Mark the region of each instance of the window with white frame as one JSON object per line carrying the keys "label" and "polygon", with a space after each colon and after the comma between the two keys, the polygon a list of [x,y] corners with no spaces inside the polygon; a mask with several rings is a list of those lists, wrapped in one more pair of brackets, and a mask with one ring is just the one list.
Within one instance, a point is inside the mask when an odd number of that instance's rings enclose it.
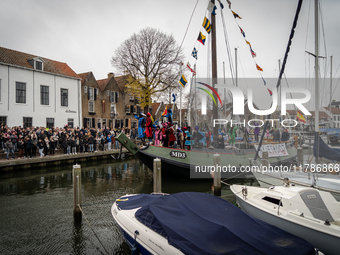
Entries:
{"label": "window with white frame", "polygon": [[40,88],[40,104],[43,105],[49,105],[49,86],[47,86],[41,85]]}
{"label": "window with white frame", "polygon": [[94,105],[95,107],[94,101],[89,101],[89,112],[95,112],[95,108]]}
{"label": "window with white frame", "polygon": [[61,106],[66,106],[67,108],[68,104],[68,89],[65,89],[61,88]]}
{"label": "window with white frame", "polygon": [[25,104],[26,102],[26,83],[18,82],[16,82],[16,103],[21,103]]}
{"label": "window with white frame", "polygon": [[112,103],[111,102],[111,106],[110,113],[116,113],[116,104]]}
{"label": "window with white frame", "polygon": [[67,119],[68,127],[73,128],[74,126],[74,119],[73,118],[69,118]]}
{"label": "window with white frame", "polygon": [[88,94],[88,99],[90,100],[94,100],[94,88],[90,87],[88,89],[89,96]]}
{"label": "window with white frame", "polygon": [[87,93],[87,86],[84,86],[84,93]]}
{"label": "window with white frame", "polygon": [[110,102],[114,103],[116,102],[115,98],[116,100],[115,92],[114,91],[110,91]]}
{"label": "window with white frame", "polygon": [[50,129],[52,129],[54,126],[54,118],[46,118],[46,127]]}
{"label": "window with white frame", "polygon": [[24,127],[32,127],[32,122],[33,124],[32,120],[32,117],[23,117],[23,123]]}
{"label": "window with white frame", "polygon": [[97,128],[101,128],[101,118],[97,118]]}
{"label": "window with white frame", "polygon": [[106,96],[109,97],[110,95],[110,91],[108,90],[106,90]]}

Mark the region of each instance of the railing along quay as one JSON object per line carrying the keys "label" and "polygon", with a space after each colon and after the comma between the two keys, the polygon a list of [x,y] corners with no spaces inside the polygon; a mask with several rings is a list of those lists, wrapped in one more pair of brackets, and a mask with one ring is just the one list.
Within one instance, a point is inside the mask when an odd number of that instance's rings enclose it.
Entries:
{"label": "railing along quay", "polygon": [[[57,166],[62,165],[79,163],[88,161],[92,161],[106,159],[114,160],[111,156],[117,156],[121,150],[115,149],[110,151],[100,151],[84,153],[72,154],[62,154],[61,150],[56,151],[57,153],[53,156],[51,155],[40,157],[38,153],[36,157],[30,158],[21,159],[17,158],[17,153],[15,153],[15,159],[6,160],[6,154],[2,151],[0,151],[1,155],[0,160],[0,172],[3,171],[21,170],[24,169],[37,168],[51,166]],[[122,151],[127,155],[127,150],[123,148]]]}

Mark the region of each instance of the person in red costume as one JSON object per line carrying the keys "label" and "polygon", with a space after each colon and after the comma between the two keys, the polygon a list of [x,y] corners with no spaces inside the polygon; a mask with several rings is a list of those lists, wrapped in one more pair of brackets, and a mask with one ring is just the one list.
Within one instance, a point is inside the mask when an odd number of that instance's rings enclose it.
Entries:
{"label": "person in red costume", "polygon": [[152,122],[151,115],[148,111],[147,116],[146,122],[146,126],[145,133],[146,131],[146,136],[149,140],[149,142],[152,142],[153,135],[152,128]]}

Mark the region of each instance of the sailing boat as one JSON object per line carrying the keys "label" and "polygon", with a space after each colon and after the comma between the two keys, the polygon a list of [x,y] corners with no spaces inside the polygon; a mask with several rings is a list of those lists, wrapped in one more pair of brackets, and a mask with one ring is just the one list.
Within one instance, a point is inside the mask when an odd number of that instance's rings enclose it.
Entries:
{"label": "sailing boat", "polygon": [[[231,191],[235,194],[237,202],[243,211],[256,218],[261,219],[280,228],[303,238],[311,243],[323,253],[332,255],[339,254],[340,228],[340,203],[334,198],[330,192],[321,191],[312,187],[298,187],[290,184],[289,180],[286,178],[283,186],[272,186],[268,188],[254,187],[246,187],[239,185],[231,185]],[[315,118],[315,132],[314,155],[316,158],[316,163],[319,163],[319,150],[318,148],[320,139],[319,134],[319,123],[318,125],[319,115],[318,106],[319,104],[318,93],[315,93],[315,107],[316,111]],[[315,0],[315,48],[316,56],[318,55],[318,0]],[[316,76],[315,81],[316,91],[318,91],[318,57],[316,57],[315,64],[315,72]]]}
{"label": "sailing boat", "polygon": [[[210,147],[190,146],[190,150],[186,150],[174,148],[156,146],[149,144],[140,149],[121,132],[116,138],[129,151],[152,170],[153,168],[153,160],[157,158],[161,159],[162,165],[162,176],[181,179],[198,178],[211,178],[210,172],[215,170],[221,169],[221,178],[245,178],[253,175],[250,170],[250,159],[254,158],[258,152],[253,145],[249,146],[232,146],[228,149],[224,148],[218,149]],[[295,159],[297,154],[296,149],[292,143],[287,142],[278,144],[270,143],[262,147],[261,151],[267,151],[271,150],[279,152],[271,155],[268,160],[270,164],[274,166],[289,163]],[[211,29],[210,33],[211,39],[211,46],[212,74],[211,85],[206,85],[213,91],[215,91],[214,101],[217,101],[217,93],[215,89],[217,82],[216,32],[215,15],[211,15]],[[209,126],[214,126],[212,134],[215,140],[219,135],[218,130],[218,126],[213,124],[213,120],[219,119],[217,103],[213,104],[211,119],[207,119]],[[214,155],[219,153],[221,161],[218,167],[214,161]],[[216,1],[212,0],[213,6]]]}
{"label": "sailing boat", "polygon": [[[290,172],[272,172],[254,173],[255,177],[259,180],[263,179],[263,174],[283,180],[288,177],[292,183],[293,182],[300,185],[316,187],[323,190],[333,192],[340,193],[340,153],[327,146],[325,142],[321,138],[319,134],[320,133],[319,124],[319,72],[318,73],[319,65],[318,57],[319,55],[319,42],[318,3],[315,3],[315,54],[313,54],[315,57],[315,90],[318,93],[314,93],[315,97],[315,124],[314,131],[315,129],[313,151],[315,163],[302,165],[298,171]],[[329,165],[321,163],[320,159],[321,157],[333,161]],[[305,172],[300,170],[305,169]],[[303,167],[306,166],[306,169]]]}

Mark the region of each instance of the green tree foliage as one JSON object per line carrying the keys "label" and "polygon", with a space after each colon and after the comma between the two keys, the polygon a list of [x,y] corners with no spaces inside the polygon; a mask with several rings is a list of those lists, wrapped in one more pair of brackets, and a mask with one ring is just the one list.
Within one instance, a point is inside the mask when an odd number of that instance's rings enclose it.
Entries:
{"label": "green tree foliage", "polygon": [[128,39],[123,42],[116,50],[114,55],[111,60],[112,65],[121,73],[129,75],[128,82],[126,86],[128,91],[134,95],[140,102],[142,107],[146,107],[151,104],[151,98],[158,94],[163,92],[174,86],[179,86],[178,79],[179,81],[180,73],[181,59],[183,59],[183,54],[172,35],[167,35],[153,28],[146,28],[141,30],[138,34],[134,34]]}

